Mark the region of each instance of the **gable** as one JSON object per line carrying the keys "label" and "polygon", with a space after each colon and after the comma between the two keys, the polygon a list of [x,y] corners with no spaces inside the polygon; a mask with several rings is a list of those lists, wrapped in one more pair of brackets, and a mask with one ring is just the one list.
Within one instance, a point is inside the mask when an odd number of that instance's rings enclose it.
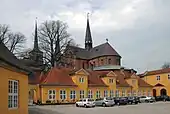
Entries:
{"label": "gable", "polygon": [[111,71],[106,75],[109,77],[117,77],[117,75],[112,71]]}
{"label": "gable", "polygon": [[79,75],[83,75],[88,76],[89,74],[87,71],[82,68],[82,69],[79,70],[75,72],[75,73]]}

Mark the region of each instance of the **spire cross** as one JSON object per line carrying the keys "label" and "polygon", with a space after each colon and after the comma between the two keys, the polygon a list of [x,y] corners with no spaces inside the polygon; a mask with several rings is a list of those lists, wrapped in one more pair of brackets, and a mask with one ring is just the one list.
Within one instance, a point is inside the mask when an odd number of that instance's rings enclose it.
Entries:
{"label": "spire cross", "polygon": [[106,42],[108,42],[108,38],[106,38]]}

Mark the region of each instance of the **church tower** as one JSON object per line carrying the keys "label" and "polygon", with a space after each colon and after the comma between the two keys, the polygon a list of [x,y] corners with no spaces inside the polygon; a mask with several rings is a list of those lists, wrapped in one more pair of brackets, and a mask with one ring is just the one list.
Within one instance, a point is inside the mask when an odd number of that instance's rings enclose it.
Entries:
{"label": "church tower", "polygon": [[38,42],[38,38],[37,27],[37,19],[35,23],[35,27],[34,40],[34,46],[33,50],[29,53],[30,57],[31,60],[35,61],[38,65],[42,65],[43,63],[43,52],[39,50]]}
{"label": "church tower", "polygon": [[90,50],[90,49],[94,47],[91,45],[93,45],[91,33],[90,29],[89,18],[89,12],[87,15],[87,23],[85,37],[85,48],[86,50]]}

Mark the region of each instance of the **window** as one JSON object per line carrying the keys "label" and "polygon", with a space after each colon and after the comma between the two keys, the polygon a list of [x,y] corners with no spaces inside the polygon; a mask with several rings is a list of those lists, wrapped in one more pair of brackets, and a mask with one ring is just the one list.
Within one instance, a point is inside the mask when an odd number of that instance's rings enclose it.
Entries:
{"label": "window", "polygon": [[104,97],[108,97],[108,91],[106,90],[104,90]]}
{"label": "window", "polygon": [[131,96],[131,91],[128,91],[128,96]]}
{"label": "window", "polygon": [[54,90],[48,90],[48,99],[51,100],[55,100],[56,95],[56,91]]}
{"label": "window", "polygon": [[60,90],[60,98],[61,100],[65,100],[66,98],[66,91],[64,90]]}
{"label": "window", "polygon": [[111,59],[109,57],[108,62],[108,64],[111,64]]}
{"label": "window", "polygon": [[111,98],[114,97],[114,91],[112,90],[110,90],[110,96]]}
{"label": "window", "polygon": [[125,95],[125,90],[122,90],[122,97],[126,96]]}
{"label": "window", "polygon": [[95,60],[93,63],[94,68],[96,65],[95,64]]}
{"label": "window", "polygon": [[103,65],[103,59],[101,59],[101,65]]}
{"label": "window", "polygon": [[139,89],[138,94],[138,96],[141,96],[141,91]]}
{"label": "window", "polygon": [[170,75],[168,75],[168,80],[170,80]]}
{"label": "window", "polygon": [[92,91],[93,90],[89,90],[88,93],[88,98],[93,98]]}
{"label": "window", "polygon": [[156,76],[156,79],[159,80],[160,80],[160,76]]}
{"label": "window", "polygon": [[146,95],[146,93],[144,89],[143,91],[143,95]]}
{"label": "window", "polygon": [[80,83],[83,83],[84,82],[84,78],[82,77],[80,77],[79,80]]}
{"label": "window", "polygon": [[113,79],[109,79],[109,83],[113,83],[114,80]]}
{"label": "window", "polygon": [[8,83],[8,108],[18,108],[18,89],[19,91],[18,85],[18,81],[14,80],[9,80]]}
{"label": "window", "polygon": [[116,97],[119,97],[119,90],[116,90]]}
{"label": "window", "polygon": [[133,94],[133,96],[136,96],[136,91],[134,89]]}
{"label": "window", "polygon": [[96,98],[100,98],[100,91],[98,89],[96,92]]}
{"label": "window", "polygon": [[135,85],[136,84],[136,80],[132,80],[132,84]]}
{"label": "window", "polygon": [[80,90],[80,99],[84,98],[84,90]]}
{"label": "window", "polygon": [[71,90],[70,93],[70,99],[75,99],[76,97],[76,91],[75,90]]}
{"label": "window", "polygon": [[152,91],[148,90],[148,96],[151,96],[151,92]]}

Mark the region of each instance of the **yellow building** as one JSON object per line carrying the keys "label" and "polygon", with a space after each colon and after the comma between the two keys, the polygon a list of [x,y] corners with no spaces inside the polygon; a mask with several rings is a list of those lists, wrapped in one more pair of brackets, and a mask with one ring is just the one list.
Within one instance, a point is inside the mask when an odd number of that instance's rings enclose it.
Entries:
{"label": "yellow building", "polygon": [[163,69],[151,71],[147,71],[144,73],[140,75],[143,80],[149,84],[151,84],[153,87],[153,96],[157,96],[166,95],[170,96],[170,68],[165,68],[167,69]]}
{"label": "yellow building", "polygon": [[1,72],[0,81],[0,92],[1,90],[0,99],[0,113],[3,114],[28,114],[28,72],[22,64],[20,64],[20,61],[7,49],[4,44],[0,43],[0,74]]}
{"label": "yellow building", "polygon": [[136,72],[135,72],[131,70],[119,69],[111,71],[96,71],[80,69],[79,70],[75,70],[64,68],[52,68],[48,73],[42,76],[41,75],[40,82],[35,89],[34,88],[37,93],[35,93],[36,98],[40,98],[39,99],[43,104],[50,103],[73,103],[78,100],[86,97],[96,99],[96,98],[107,97],[121,97],[130,96],[147,95],[152,96],[152,86],[148,84],[137,76],[136,77]]}

